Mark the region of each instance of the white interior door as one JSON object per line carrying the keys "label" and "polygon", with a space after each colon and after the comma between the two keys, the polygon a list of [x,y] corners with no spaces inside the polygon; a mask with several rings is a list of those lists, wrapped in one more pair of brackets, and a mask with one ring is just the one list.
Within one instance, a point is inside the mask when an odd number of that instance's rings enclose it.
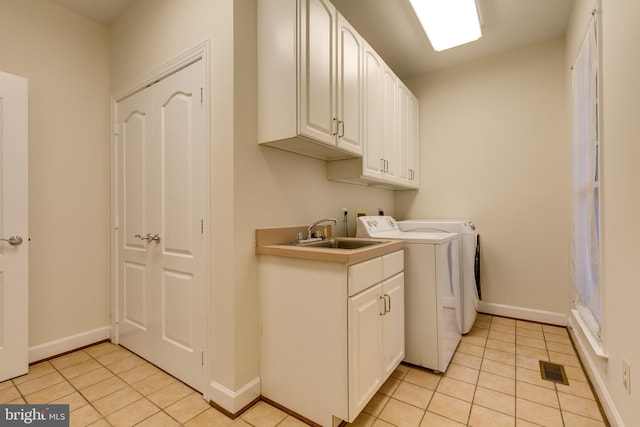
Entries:
{"label": "white interior door", "polygon": [[146,359],[151,360],[153,356],[152,339],[154,294],[152,290],[154,278],[152,252],[155,246],[141,239],[149,228],[147,211],[152,200],[149,194],[149,183],[154,181],[147,168],[150,148],[149,123],[152,110],[149,91],[144,90],[118,103],[117,109],[118,117],[118,215],[120,219],[118,234],[118,334],[119,342]]}
{"label": "white interior door", "polygon": [[205,79],[204,60],[199,60],[117,103],[118,237],[118,342],[197,389],[203,389],[203,353],[206,341],[207,265],[205,231],[208,187],[205,108],[202,97]]}
{"label": "white interior door", "polygon": [[0,72],[0,239],[0,288],[0,381],[15,377],[27,373],[28,369],[28,246],[26,242],[28,234],[28,83],[26,78]]}

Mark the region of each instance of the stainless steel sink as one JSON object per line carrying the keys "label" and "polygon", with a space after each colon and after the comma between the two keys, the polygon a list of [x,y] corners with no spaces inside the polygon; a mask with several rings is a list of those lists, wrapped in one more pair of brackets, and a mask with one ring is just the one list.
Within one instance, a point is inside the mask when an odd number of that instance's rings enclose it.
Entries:
{"label": "stainless steel sink", "polygon": [[328,240],[324,240],[312,242],[304,243],[306,242],[297,243],[293,243],[294,246],[301,247],[327,248],[353,250],[384,243],[386,242],[382,241],[360,240],[352,239],[332,239]]}

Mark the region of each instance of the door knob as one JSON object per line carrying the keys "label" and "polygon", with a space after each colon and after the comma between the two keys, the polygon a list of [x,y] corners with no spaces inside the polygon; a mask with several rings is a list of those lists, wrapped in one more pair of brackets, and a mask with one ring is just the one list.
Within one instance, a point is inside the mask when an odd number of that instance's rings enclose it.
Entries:
{"label": "door knob", "polygon": [[7,239],[0,238],[0,241],[5,241],[9,243],[10,245],[15,246],[22,244],[23,240],[24,239],[20,236],[12,236]]}
{"label": "door knob", "polygon": [[139,234],[135,234],[137,235],[133,236],[141,240],[145,240],[148,242],[154,241],[159,242],[160,240],[160,235],[158,234],[152,235],[149,233],[147,233],[146,236],[142,236]]}

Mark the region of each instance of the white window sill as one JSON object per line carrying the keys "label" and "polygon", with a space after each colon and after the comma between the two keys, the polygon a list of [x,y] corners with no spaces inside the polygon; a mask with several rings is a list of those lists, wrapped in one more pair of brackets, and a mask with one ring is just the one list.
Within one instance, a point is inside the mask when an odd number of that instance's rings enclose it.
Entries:
{"label": "white window sill", "polygon": [[577,309],[571,309],[572,319],[575,320],[573,327],[576,329],[576,333],[580,333],[584,338],[589,345],[594,354],[599,358],[604,360],[608,360],[609,356],[604,352],[603,343],[599,338],[595,336],[584,320]]}

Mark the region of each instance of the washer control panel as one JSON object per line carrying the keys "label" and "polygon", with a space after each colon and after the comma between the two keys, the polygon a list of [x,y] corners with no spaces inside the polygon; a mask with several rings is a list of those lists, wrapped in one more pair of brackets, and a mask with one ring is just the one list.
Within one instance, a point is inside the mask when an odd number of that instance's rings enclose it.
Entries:
{"label": "washer control panel", "polygon": [[381,233],[396,231],[399,231],[398,223],[392,216],[361,216],[357,218],[357,235],[361,237],[375,237]]}

